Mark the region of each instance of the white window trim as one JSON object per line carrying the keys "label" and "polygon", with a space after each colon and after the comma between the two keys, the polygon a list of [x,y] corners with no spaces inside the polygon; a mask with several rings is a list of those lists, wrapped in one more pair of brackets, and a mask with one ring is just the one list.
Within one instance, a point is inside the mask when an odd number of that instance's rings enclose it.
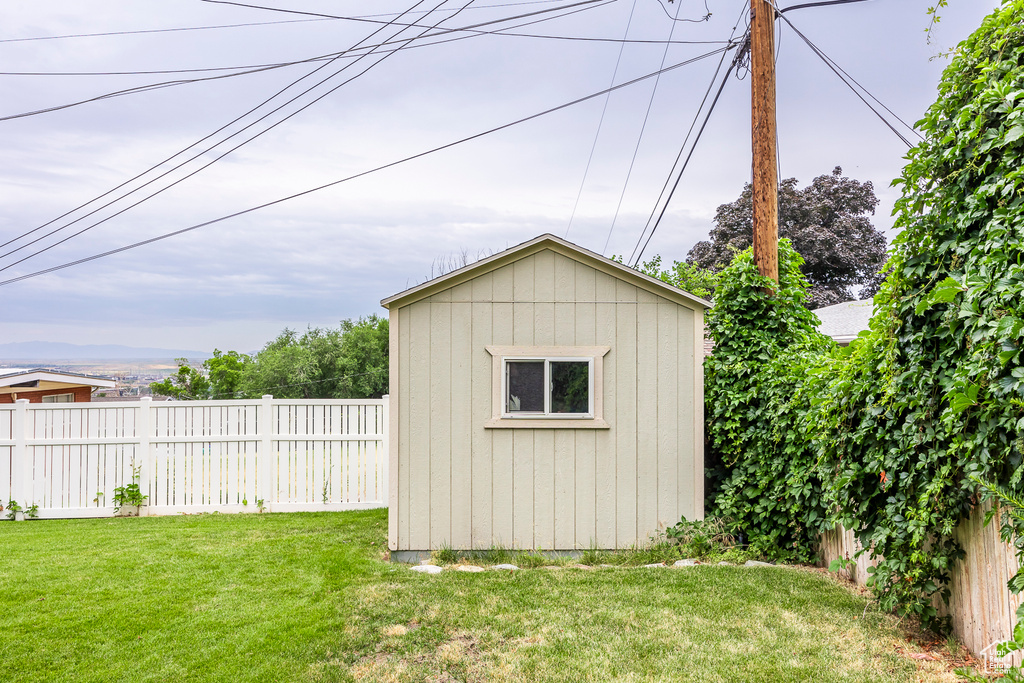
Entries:
{"label": "white window trim", "polygon": [[74,402],[74,392],[66,392],[68,393],[51,394],[41,397],[41,402],[50,403],[60,403],[67,402],[69,403]]}
{"label": "white window trim", "polygon": [[[485,346],[492,357],[492,418],[485,424],[486,428],[574,429],[607,429],[611,426],[603,419],[603,358],[611,349],[607,346]],[[590,395],[590,412],[586,414],[560,414],[546,413],[511,414],[505,411],[506,377],[505,369],[507,360],[586,361],[590,363],[589,383]],[[549,411],[550,391],[545,394],[545,409]],[[545,363],[545,378],[548,379],[548,363]]]}

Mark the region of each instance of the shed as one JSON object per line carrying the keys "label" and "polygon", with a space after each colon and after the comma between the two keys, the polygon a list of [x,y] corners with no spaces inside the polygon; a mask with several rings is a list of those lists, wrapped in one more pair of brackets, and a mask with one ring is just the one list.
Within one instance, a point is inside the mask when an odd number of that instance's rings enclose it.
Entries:
{"label": "shed", "polygon": [[394,560],[413,561],[442,546],[457,549],[521,548],[554,551],[628,547],[681,520],[703,518],[703,317],[709,302],[554,236],[546,234],[381,301],[390,319],[390,361],[389,546]]}

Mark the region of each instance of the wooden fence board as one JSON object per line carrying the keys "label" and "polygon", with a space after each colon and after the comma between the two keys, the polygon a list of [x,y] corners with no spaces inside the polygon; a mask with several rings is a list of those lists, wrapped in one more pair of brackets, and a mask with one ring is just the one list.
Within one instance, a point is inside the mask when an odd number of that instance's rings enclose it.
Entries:
{"label": "wooden fence board", "polygon": [[[1012,546],[1000,540],[998,518],[985,527],[984,517],[991,504],[986,503],[975,508],[971,515],[960,523],[954,532],[954,537],[965,549],[965,557],[953,568],[949,585],[951,593],[949,605],[936,604],[941,613],[950,615],[954,634],[973,653],[980,656],[987,652],[994,652],[994,643],[1008,639],[1016,622],[1015,612],[1022,601],[1022,596],[1010,594],[1007,583],[1019,567]],[[840,526],[822,535],[819,548],[824,567],[837,558],[854,558],[860,549],[853,532]],[[852,571],[844,571],[843,576],[861,585],[866,585],[868,567],[878,562],[867,552],[861,555]],[[1006,662],[1021,665],[1021,653],[1012,658],[1007,658]]]}

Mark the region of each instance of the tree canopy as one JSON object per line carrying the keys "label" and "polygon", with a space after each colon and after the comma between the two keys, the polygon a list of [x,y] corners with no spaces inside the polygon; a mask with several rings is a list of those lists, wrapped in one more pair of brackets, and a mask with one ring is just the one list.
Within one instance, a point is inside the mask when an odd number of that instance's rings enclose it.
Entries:
{"label": "tree canopy", "polygon": [[194,367],[184,358],[178,359],[178,371],[162,381],[150,384],[154,393],[181,399],[216,399],[255,398],[268,393],[279,398],[378,398],[388,391],[388,321],[375,315],[355,321],[344,319],[337,328],[310,327],[302,334],[287,328],[252,356],[232,351],[224,353],[218,350],[199,367]]}
{"label": "tree canopy", "polygon": [[[806,305],[812,309],[854,299],[852,288],[861,285],[860,298],[873,295],[881,280],[879,273],[886,259],[886,241],[884,235],[872,225],[870,218],[878,203],[871,181],[863,182],[843,176],[841,167],[837,166],[830,174],[817,176],[808,187],[800,189],[796,178],[783,180],[779,188],[779,236],[790,240],[804,261],[801,270],[810,285]],[[709,240],[698,242],[688,253],[686,261],[693,266],[719,271],[729,264],[736,254],[752,245],[752,186],[747,184],[737,201],[718,206]]]}

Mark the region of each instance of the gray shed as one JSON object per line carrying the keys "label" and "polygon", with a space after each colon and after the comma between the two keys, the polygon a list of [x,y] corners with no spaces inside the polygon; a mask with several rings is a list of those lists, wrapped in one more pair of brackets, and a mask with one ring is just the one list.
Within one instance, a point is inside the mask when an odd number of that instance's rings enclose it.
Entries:
{"label": "gray shed", "polygon": [[390,318],[390,382],[389,545],[394,560],[414,560],[437,548],[482,549],[497,547],[567,551],[591,548],[621,548],[646,541],[651,534],[680,520],[703,518],[703,316],[709,302],[551,235],[544,235],[381,301]]}

